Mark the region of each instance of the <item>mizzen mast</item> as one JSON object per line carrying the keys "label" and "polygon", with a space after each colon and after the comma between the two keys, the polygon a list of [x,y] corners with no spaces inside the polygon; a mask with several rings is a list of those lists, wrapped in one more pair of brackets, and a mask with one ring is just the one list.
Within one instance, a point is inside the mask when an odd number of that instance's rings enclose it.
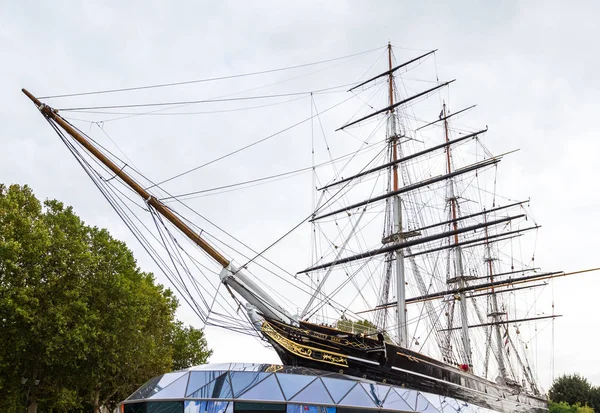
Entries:
{"label": "mizzen mast", "polygon": [[[404,254],[403,249],[398,249],[394,252],[395,256],[395,264],[397,307],[397,327],[398,345],[402,347],[408,347],[408,339],[406,315],[406,300]],[[388,53],[389,73],[388,77],[389,87],[389,101],[388,134],[387,138],[390,145],[392,167],[392,191],[399,191],[398,166],[397,162],[399,138],[394,110],[394,79],[392,71],[392,50],[391,43],[388,43]],[[400,240],[402,237],[402,206],[399,194],[392,196],[393,234],[392,239]]]}

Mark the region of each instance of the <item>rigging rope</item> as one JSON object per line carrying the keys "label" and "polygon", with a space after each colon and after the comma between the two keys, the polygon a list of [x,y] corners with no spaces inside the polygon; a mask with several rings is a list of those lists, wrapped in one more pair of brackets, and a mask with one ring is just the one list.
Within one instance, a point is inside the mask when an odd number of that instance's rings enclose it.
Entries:
{"label": "rigging rope", "polygon": [[121,92],[148,89],[160,88],[201,83],[231,79],[272,73],[322,64],[345,59],[370,53],[382,49],[382,46],[365,51],[329,59],[302,64],[295,65],[272,69],[265,70],[218,77],[206,78],[185,81],[157,84],[132,87],[100,90],[67,94],[51,95],[39,97],[39,99],[46,99],[70,97],[80,96]]}

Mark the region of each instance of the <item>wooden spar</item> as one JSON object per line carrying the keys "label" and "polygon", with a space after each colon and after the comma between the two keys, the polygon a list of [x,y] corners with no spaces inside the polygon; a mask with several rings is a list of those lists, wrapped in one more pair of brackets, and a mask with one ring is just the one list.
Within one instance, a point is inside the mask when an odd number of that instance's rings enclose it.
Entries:
{"label": "wooden spar", "polygon": [[453,79],[453,80],[443,83],[419,93],[403,100],[395,103],[392,105],[385,108],[379,110],[361,118],[344,125],[336,130],[337,131],[342,130],[347,127],[351,126],[365,120],[382,113],[388,112],[388,111],[422,96],[453,83],[457,79]]}
{"label": "wooden spar", "polygon": [[[513,235],[518,236],[527,231],[539,228],[541,226],[534,226],[526,228],[493,235],[488,238],[480,238],[461,241],[457,244],[446,245],[427,250],[421,251],[407,255],[406,257],[412,257],[430,253],[438,251],[441,251],[452,248],[465,246],[467,248],[484,245],[486,240],[494,239],[493,243],[494,242],[499,242],[514,238]],[[479,242],[484,241],[483,244]]]}
{"label": "wooden spar", "polygon": [[366,205],[397,195],[436,183],[455,176],[470,172],[496,164],[501,160],[501,155],[473,164],[469,165],[463,168],[458,169],[451,173],[431,178],[409,185],[402,187],[395,191],[391,191],[383,194],[351,205],[337,210],[320,215],[311,219],[311,222],[321,219],[343,212],[347,212],[355,208]]}
{"label": "wooden spar", "polygon": [[[395,67],[392,67],[390,62],[389,70],[371,78],[355,86],[347,91],[350,92],[372,81],[384,76],[389,75],[391,76],[395,71],[417,61],[434,53],[438,50],[436,49],[410,60]],[[392,44],[388,43],[388,52],[389,52]]]}
{"label": "wooden spar", "polygon": [[449,147],[449,146],[471,138],[477,138],[481,134],[487,132],[487,128],[476,132],[461,136],[446,143],[446,142],[409,155],[407,155],[397,160],[385,163],[368,170],[363,171],[357,174],[326,185],[317,190],[323,190],[349,181],[383,169],[390,168],[388,167],[408,161],[429,153],[433,151]]}
{"label": "wooden spar", "polygon": [[229,265],[230,261],[221,254],[203,239],[162,203],[148,192],[118,166],[109,159],[57,113],[57,111],[46,105],[41,102],[26,89],[22,89],[23,93],[31,100],[42,113],[46,117],[54,121],[71,136],[76,140],[94,156],[111,170],[111,171],[136,192],[150,205],[195,243],[217,262],[225,268]]}
{"label": "wooden spar", "polygon": [[[554,272],[541,274],[537,275],[499,281],[493,283],[495,288],[522,284],[534,281],[539,281],[556,278],[583,273],[591,272],[600,270],[600,267],[567,273],[561,272]],[[459,292],[459,289],[437,293],[433,293],[425,296],[411,298],[406,300],[407,304],[415,303],[443,298],[445,296]],[[462,289],[465,291],[469,291],[476,292],[491,289],[490,282],[482,285],[469,287]],[[360,314],[379,310],[382,308],[395,306],[396,302],[390,302],[374,308],[357,312],[354,314]]]}
{"label": "wooden spar", "polygon": [[[300,274],[325,268],[332,266],[346,263],[366,258],[371,258],[388,252],[395,251],[422,244],[448,237],[453,236],[455,232],[453,231],[447,231],[449,232],[440,233],[402,242],[394,243],[378,249],[369,251],[340,259],[338,260],[314,266],[298,272]],[[491,226],[511,221],[511,220],[525,217],[525,214],[515,215],[503,218],[483,224],[482,223],[466,227],[460,228],[456,232],[459,234],[477,230],[487,225]]]}
{"label": "wooden spar", "polygon": [[[506,324],[522,322],[540,320],[561,317],[563,315],[550,315],[548,316],[543,316],[527,318],[520,319],[504,320],[492,322],[473,325],[469,325],[468,328],[472,328],[490,326],[494,326]],[[451,328],[449,329],[441,329],[437,331],[448,331],[457,330],[461,328]]]}
{"label": "wooden spar", "polygon": [[[497,290],[493,293],[496,294],[507,293],[516,291],[524,289],[534,288],[543,286],[547,286],[549,284],[546,282],[542,282],[542,283],[511,288],[504,290]],[[472,294],[467,297],[470,299],[482,296],[488,296],[492,293],[488,292],[483,292],[485,293]]]}
{"label": "wooden spar", "polygon": [[434,121],[415,129],[415,133],[417,131],[428,127],[442,121],[445,121],[450,118],[464,112],[477,106],[478,105],[473,105],[471,106],[453,113],[449,115],[444,115],[444,117]]}
{"label": "wooden spar", "polygon": [[418,228],[413,231],[419,232],[439,226],[446,225],[450,224],[455,221],[460,221],[472,218],[492,212],[494,212],[524,204],[529,201],[522,201],[518,202],[499,207],[497,207],[487,211],[479,212],[467,215],[463,215],[459,217],[455,220],[450,220],[433,224]]}

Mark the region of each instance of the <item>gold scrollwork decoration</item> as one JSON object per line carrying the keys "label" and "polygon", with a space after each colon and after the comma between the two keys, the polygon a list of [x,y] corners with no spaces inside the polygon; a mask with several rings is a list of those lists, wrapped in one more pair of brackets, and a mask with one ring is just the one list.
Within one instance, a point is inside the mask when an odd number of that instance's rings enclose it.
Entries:
{"label": "gold scrollwork decoration", "polygon": [[[325,350],[302,345],[292,341],[284,337],[275,330],[266,320],[262,325],[262,332],[264,333],[284,348],[297,356],[317,361],[344,367],[348,367],[347,357],[341,354],[330,352]],[[316,357],[315,353],[320,353],[322,357]]]}

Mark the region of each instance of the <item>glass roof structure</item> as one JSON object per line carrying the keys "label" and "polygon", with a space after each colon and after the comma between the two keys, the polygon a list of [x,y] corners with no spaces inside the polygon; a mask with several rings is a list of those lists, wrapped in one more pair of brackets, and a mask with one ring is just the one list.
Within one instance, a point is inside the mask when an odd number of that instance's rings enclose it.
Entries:
{"label": "glass roof structure", "polygon": [[137,390],[122,403],[120,412],[129,413],[226,413],[243,412],[252,413],[264,411],[294,413],[352,413],[367,411],[442,413],[471,412],[481,413],[494,411],[452,398],[375,382],[361,378],[306,368],[268,364],[251,364],[227,363],[223,364],[207,364],[165,374],[151,379]]}

